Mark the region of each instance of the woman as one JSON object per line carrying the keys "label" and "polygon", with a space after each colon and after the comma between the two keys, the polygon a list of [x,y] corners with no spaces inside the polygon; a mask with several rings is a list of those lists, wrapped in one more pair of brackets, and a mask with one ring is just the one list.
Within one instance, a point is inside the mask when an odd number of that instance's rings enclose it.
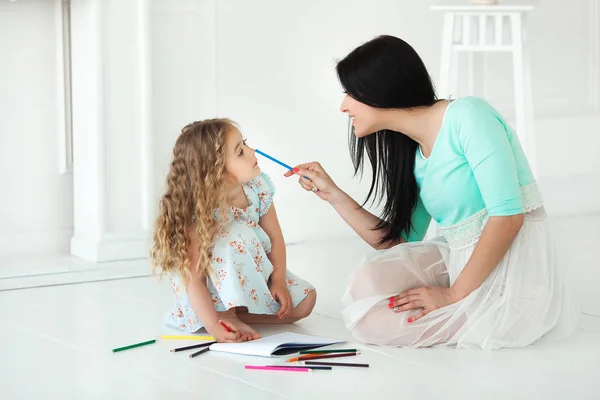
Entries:
{"label": "woman", "polygon": [[[362,170],[365,152],[369,158],[373,171],[371,187],[367,199],[374,197],[385,201],[381,218],[371,214],[340,189],[317,162],[300,165],[285,176],[298,175],[300,185],[330,203],[347,223],[368,243],[376,249],[352,275],[344,300],[346,304],[343,314],[347,326],[358,340],[373,344],[410,347],[436,346],[475,347],[490,349],[525,346],[541,340],[556,340],[568,336],[574,329],[579,313],[563,282],[560,266],[555,263],[554,248],[547,224],[541,196],[517,136],[495,109],[482,99],[468,97],[451,100],[437,100],[430,77],[420,57],[407,43],[395,37],[381,36],[356,48],[336,65],[338,76],[346,94],[340,109],[351,118],[350,146],[356,173]],[[432,218],[437,222],[439,239],[422,241]]]}

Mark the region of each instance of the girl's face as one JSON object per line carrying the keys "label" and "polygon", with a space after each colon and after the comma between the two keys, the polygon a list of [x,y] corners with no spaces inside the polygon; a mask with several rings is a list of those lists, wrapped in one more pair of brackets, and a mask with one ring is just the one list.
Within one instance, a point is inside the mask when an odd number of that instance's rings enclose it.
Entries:
{"label": "girl's face", "polygon": [[355,136],[360,138],[381,130],[377,123],[378,117],[377,119],[378,110],[372,107],[360,102],[349,95],[346,94],[340,106],[340,112],[347,113],[352,122]]}
{"label": "girl's face", "polygon": [[225,167],[228,174],[232,179],[239,183],[245,183],[257,177],[261,171],[258,164],[254,149],[246,145],[246,142],[237,128],[231,127],[226,136],[226,152]]}

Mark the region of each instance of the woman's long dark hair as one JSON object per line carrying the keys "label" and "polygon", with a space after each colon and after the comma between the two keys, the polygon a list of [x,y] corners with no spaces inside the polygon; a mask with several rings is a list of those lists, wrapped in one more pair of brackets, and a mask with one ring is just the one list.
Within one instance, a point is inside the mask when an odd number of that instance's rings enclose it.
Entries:
{"label": "woman's long dark hair", "polygon": [[[433,84],[424,63],[412,47],[401,39],[391,36],[379,36],[355,49],[336,65],[338,78],[346,93],[358,101],[372,107],[387,109],[404,109],[430,106],[437,101]],[[351,128],[349,134],[349,145],[356,175],[363,172],[364,153],[368,155],[372,168],[372,183],[368,194],[363,205],[372,197],[380,202],[385,197],[385,204],[381,217],[382,221],[375,229],[385,231],[379,244],[390,241],[397,242],[403,233],[408,237],[411,227],[411,216],[418,199],[418,190],[414,172],[415,158],[418,144],[406,135],[390,130],[379,131],[358,139]]]}

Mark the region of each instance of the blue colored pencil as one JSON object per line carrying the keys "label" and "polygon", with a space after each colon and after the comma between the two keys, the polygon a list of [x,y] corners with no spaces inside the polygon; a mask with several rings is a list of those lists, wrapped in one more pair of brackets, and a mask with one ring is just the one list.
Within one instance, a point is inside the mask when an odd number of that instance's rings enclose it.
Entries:
{"label": "blue colored pencil", "polygon": [[[292,167],[273,157],[257,149],[255,149],[255,152],[265,157],[289,170],[293,170],[293,167]],[[304,176],[302,176],[306,179],[310,180],[308,177]]]}
{"label": "blue colored pencil", "polygon": [[255,149],[255,152],[267,158],[284,167],[288,169],[289,170],[293,170],[293,167],[290,166],[265,153],[257,149]]}

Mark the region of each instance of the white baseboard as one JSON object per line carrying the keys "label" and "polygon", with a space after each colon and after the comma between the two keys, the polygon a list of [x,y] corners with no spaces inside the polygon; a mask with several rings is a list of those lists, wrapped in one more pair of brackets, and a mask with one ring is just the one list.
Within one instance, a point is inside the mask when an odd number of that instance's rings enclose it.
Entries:
{"label": "white baseboard", "polygon": [[31,254],[56,253],[68,253],[69,249],[69,243],[73,234],[73,228],[65,228],[52,230],[29,232],[4,234],[0,235],[0,258],[9,258],[16,255]]}
{"label": "white baseboard", "polygon": [[0,263],[0,291],[53,286],[102,281],[134,278],[151,276],[151,262],[147,259],[99,263],[89,262],[72,256],[62,255],[47,255],[45,256],[30,256],[11,260]]}
{"label": "white baseboard", "polygon": [[88,261],[97,262],[105,262],[123,260],[145,259],[149,257],[150,241],[149,233],[142,231],[125,235],[115,234],[107,234],[100,240],[92,238],[80,237],[74,236],[71,241],[71,254]]}

